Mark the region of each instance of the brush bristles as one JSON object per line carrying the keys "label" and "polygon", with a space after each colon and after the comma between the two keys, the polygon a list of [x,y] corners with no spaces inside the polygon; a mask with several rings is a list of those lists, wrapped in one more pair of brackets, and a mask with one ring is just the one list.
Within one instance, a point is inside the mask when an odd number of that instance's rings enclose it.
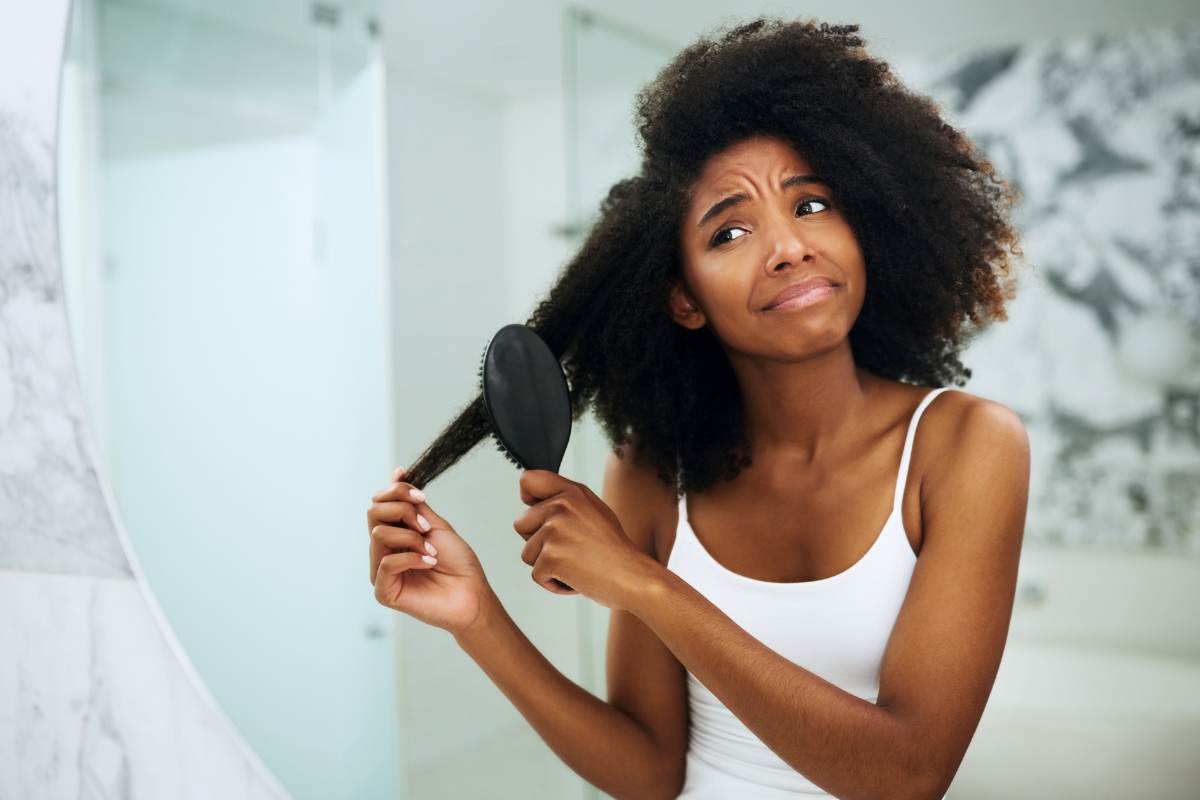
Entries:
{"label": "brush bristles", "polygon": [[[505,458],[508,461],[519,468],[524,468],[521,464],[507,449],[491,427],[489,422],[489,428],[494,444],[495,449],[501,453]],[[483,394],[483,376],[487,353],[491,343],[491,340],[485,345],[482,351],[477,370],[478,387],[481,398]]]}
{"label": "brush bristles", "polygon": [[523,465],[511,454],[499,439],[493,432],[492,437],[493,437],[495,449],[501,453],[505,459],[520,469],[524,469]]}

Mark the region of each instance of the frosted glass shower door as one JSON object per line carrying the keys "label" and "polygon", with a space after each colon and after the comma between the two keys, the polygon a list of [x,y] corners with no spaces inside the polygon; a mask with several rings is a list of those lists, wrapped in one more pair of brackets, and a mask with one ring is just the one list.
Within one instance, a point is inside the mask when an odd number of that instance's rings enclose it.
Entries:
{"label": "frosted glass shower door", "polygon": [[[79,361],[96,366],[82,375],[119,509],[148,584],[196,670],[242,736],[298,800],[395,800],[400,790],[392,613],[376,604],[367,578],[365,508],[391,471],[387,288],[383,241],[382,64],[371,56],[366,24],[314,32],[286,17],[244,19],[236,7],[222,7],[223,21],[130,5],[81,0],[93,53],[75,52],[81,77],[63,125],[76,125],[75,138],[92,142],[60,163],[60,181],[76,183],[72,216],[64,218],[66,289]],[[89,178],[98,184],[94,203],[85,198]],[[253,26],[273,27],[274,38]]]}
{"label": "frosted glass shower door", "polygon": [[363,571],[365,502],[388,474],[382,271],[373,130],[374,70],[353,81],[306,136],[232,144],[110,163],[105,170],[108,253],[108,399],[113,475],[122,512],[151,584],[195,664],[241,731],[298,798],[394,797],[396,761],[389,616],[375,605]]}

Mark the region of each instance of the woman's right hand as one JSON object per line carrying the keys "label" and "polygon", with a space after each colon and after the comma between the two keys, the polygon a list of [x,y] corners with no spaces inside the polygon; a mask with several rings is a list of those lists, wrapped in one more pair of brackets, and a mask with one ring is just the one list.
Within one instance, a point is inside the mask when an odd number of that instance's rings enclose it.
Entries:
{"label": "woman's right hand", "polygon": [[378,602],[457,636],[466,631],[480,616],[489,588],[481,566],[474,552],[449,524],[430,508],[423,492],[402,481],[404,469],[396,469],[392,484],[374,496],[367,515],[370,534],[370,576]]}

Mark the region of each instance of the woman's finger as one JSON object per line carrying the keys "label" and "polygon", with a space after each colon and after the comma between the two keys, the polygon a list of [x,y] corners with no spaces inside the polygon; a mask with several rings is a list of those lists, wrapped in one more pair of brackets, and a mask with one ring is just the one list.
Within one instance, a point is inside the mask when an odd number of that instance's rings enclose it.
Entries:
{"label": "woman's finger", "polygon": [[371,533],[371,544],[394,550],[411,549],[426,552],[428,547],[424,537],[416,531],[410,529],[386,525],[377,525]]}
{"label": "woman's finger", "polygon": [[519,483],[521,501],[527,505],[531,505],[565,491],[575,485],[572,481],[552,472],[545,470],[528,470],[522,474]]}
{"label": "woman's finger", "polygon": [[[373,498],[373,503],[384,503],[393,502],[408,503],[417,507],[417,511],[432,525],[448,528],[452,527],[428,505],[425,493],[409,484],[400,482],[386,488],[377,493]],[[417,524],[417,529],[424,530],[429,530]]]}
{"label": "woman's finger", "polygon": [[435,552],[419,533],[408,529],[383,525],[379,525],[372,529],[369,550],[369,577],[372,583],[375,582],[379,564],[382,559],[393,552],[407,550],[423,555],[435,555]]}
{"label": "woman's finger", "polygon": [[417,509],[423,517],[424,517],[435,527],[443,528],[453,530],[453,526],[438,514],[429,504],[426,499],[418,503]]}
{"label": "woman's finger", "polygon": [[549,563],[549,559],[539,558],[533,565],[531,576],[535,583],[556,594],[579,594],[576,590],[570,588],[564,583],[557,579],[552,568]]}
{"label": "woman's finger", "polygon": [[536,503],[516,518],[513,524],[514,530],[527,541],[543,526],[551,514],[557,510],[557,506],[551,501]]}
{"label": "woman's finger", "polygon": [[415,504],[425,501],[425,493],[408,483],[396,482],[381,490],[372,497],[372,502],[409,502]]}
{"label": "woman's finger", "polygon": [[402,524],[408,528],[422,532],[427,532],[432,528],[432,524],[418,510],[415,506],[409,503],[397,502],[390,502],[386,503],[377,503],[371,506],[368,514],[368,518],[372,528],[380,523],[393,525]]}
{"label": "woman's finger", "polygon": [[436,565],[437,561],[435,557],[413,552],[402,552],[386,556],[381,560],[378,573],[379,576],[394,575],[413,569],[429,569]]}
{"label": "woman's finger", "polygon": [[523,562],[532,567],[535,565],[542,551],[546,536],[546,529],[542,529],[528,538],[521,552],[521,558]]}
{"label": "woman's finger", "polygon": [[383,593],[385,581],[378,580],[384,577],[392,577],[407,571],[432,569],[436,563],[435,558],[411,552],[404,552],[386,556],[381,560],[375,584],[377,600],[386,605]]}
{"label": "woman's finger", "polygon": [[406,468],[402,466],[398,466],[394,471],[391,479],[392,483],[400,482],[406,472]]}

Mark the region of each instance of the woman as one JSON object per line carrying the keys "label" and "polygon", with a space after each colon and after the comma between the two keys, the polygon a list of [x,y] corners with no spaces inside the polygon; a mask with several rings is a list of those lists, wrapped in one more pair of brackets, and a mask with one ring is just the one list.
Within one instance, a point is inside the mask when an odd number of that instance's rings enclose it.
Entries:
{"label": "woman", "polygon": [[931,798],[943,796],[971,739],[998,668],[1010,617],[1028,487],[1028,451],[1023,427],[1008,409],[963,393],[929,390],[968,376],[957,355],[973,332],[1002,317],[1016,238],[1008,222],[1009,192],[966,138],[864,52],[855,28],[760,20],[686,49],[638,99],[644,162],[639,175],[614,187],[589,238],[529,322],[562,358],[577,411],[593,407],[614,445],[601,500],[581,485],[547,472],[525,472],[520,492],[529,509],[515,522],[534,580],[556,593],[555,578],[611,609],[606,703],[559,674],[517,629],[491,590],[473,552],[419,490],[489,433],[479,399],[469,406],[413,467],[375,497],[369,513],[372,580],[380,603],[450,631],[562,759],[585,779],[617,798]]}

